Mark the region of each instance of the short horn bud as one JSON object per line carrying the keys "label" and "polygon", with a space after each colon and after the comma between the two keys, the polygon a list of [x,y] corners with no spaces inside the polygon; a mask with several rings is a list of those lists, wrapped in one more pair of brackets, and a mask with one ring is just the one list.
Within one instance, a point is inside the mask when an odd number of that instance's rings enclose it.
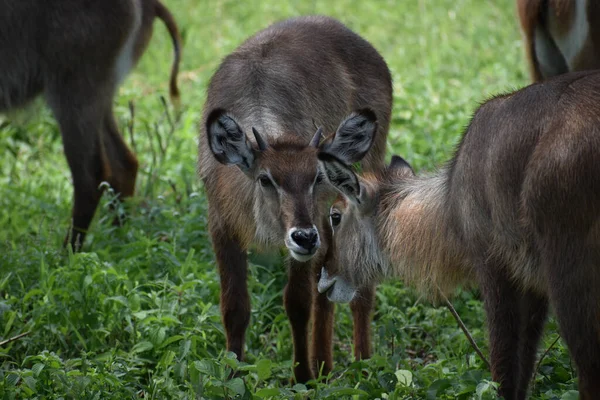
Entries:
{"label": "short horn bud", "polygon": [[318,148],[320,141],[322,137],[323,128],[321,127],[319,127],[313,137],[310,142],[310,146],[313,147]]}
{"label": "short horn bud", "polygon": [[258,146],[258,148],[261,152],[267,149],[267,144],[256,129],[253,127],[252,126],[252,130],[256,141]]}

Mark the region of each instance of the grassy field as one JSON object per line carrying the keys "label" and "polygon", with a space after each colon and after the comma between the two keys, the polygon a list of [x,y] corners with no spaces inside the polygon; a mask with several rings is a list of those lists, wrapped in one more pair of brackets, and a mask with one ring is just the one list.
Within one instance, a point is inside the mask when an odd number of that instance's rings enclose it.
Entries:
{"label": "grassy field", "polygon": [[[446,308],[433,307],[399,282],[380,285],[373,327],[374,358],[356,363],[351,356],[352,330],[348,306],[336,308],[335,371],[310,387],[288,384],[291,373],[291,336],[281,299],[286,273],[280,260],[251,264],[252,320],[247,336],[247,361],[240,363],[224,351],[224,334],[218,307],[219,283],[206,225],[206,201],[196,171],[198,125],[208,80],[222,58],[249,35],[284,17],[306,14],[326,14],[336,17],[369,40],[383,55],[393,72],[395,104],[387,154],[401,154],[419,170],[432,168],[449,157],[474,108],[491,95],[524,86],[528,81],[513,1],[447,0],[369,0],[305,1],[165,0],[180,24],[185,44],[180,82],[184,111],[178,123],[171,125],[160,97],[165,96],[172,53],[167,31],[157,21],[151,47],[122,88],[115,104],[119,123],[129,143],[133,142],[141,164],[136,197],[127,204],[131,218],[123,229],[111,226],[110,192],[104,198],[82,253],[74,255],[60,249],[70,216],[72,189],[57,125],[41,103],[0,120],[0,342],[23,333],[28,335],[0,347],[0,399],[244,398],[475,399],[495,398],[494,383]],[[546,355],[535,376],[532,399],[576,399],[576,377],[565,348],[560,339]],[[459,292],[452,302],[487,355],[484,313],[476,292]],[[540,355],[557,337],[556,323],[550,320]],[[128,129],[132,122],[128,102],[135,103],[134,133]]]}

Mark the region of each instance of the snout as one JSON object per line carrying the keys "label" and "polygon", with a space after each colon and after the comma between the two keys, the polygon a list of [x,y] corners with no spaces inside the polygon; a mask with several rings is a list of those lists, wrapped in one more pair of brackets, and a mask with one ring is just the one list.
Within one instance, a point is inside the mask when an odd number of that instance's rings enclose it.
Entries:
{"label": "snout", "polygon": [[293,258],[302,262],[308,261],[316,253],[320,246],[320,239],[318,231],[313,224],[313,227],[307,228],[293,228],[289,230],[285,243]]}
{"label": "snout", "polygon": [[317,230],[310,228],[312,229],[297,229],[291,232],[291,237],[292,241],[298,246],[308,252],[313,252],[314,249],[318,247],[319,236]]}
{"label": "snout", "polygon": [[338,303],[347,303],[353,300],[356,295],[357,290],[353,284],[344,279],[339,276],[330,277],[325,267],[323,266],[317,288],[320,293],[326,293],[329,300]]}

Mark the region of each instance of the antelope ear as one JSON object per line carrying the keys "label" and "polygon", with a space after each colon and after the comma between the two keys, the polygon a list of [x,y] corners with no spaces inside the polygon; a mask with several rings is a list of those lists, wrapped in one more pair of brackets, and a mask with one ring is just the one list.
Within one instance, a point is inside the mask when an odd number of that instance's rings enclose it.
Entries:
{"label": "antelope ear", "polygon": [[361,193],[360,184],[358,178],[351,168],[331,154],[322,152],[317,155],[321,162],[323,169],[328,180],[332,186],[348,198],[355,203],[360,203],[359,197]]}
{"label": "antelope ear", "polygon": [[390,163],[387,170],[399,176],[414,176],[414,171],[408,162],[401,157],[396,155],[393,155]]}
{"label": "antelope ear", "polygon": [[330,154],[347,165],[350,165],[361,160],[373,145],[378,125],[376,115],[374,111],[368,108],[364,108],[356,111],[351,114],[340,124],[332,141],[322,146],[321,152]]}
{"label": "antelope ear", "polygon": [[206,121],[206,129],[209,146],[214,156],[220,163],[228,165],[237,165],[242,171],[247,172],[254,166],[255,158],[255,152],[248,138],[234,119],[226,114],[224,109],[215,109],[209,115]]}

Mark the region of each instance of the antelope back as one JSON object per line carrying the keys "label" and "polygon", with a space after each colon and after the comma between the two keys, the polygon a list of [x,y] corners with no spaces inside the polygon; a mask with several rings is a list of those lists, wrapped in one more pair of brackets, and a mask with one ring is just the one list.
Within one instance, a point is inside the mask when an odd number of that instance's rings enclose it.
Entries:
{"label": "antelope back", "polygon": [[[151,37],[154,17],[158,16],[167,24],[176,47],[176,65],[179,61],[179,36],[175,22],[161,3],[155,0],[111,0],[99,1],[57,0],[40,2],[33,0],[0,0],[0,54],[0,111],[21,106],[43,91],[58,91],[63,83],[74,76],[81,77],[82,91],[91,85],[101,92],[104,88],[107,97],[113,95],[114,89],[135,65],[145,50]],[[174,64],[172,81],[176,93],[176,69]]]}
{"label": "antelope back", "polygon": [[[585,71],[563,75],[487,101],[475,113],[459,145],[455,156],[444,169],[430,177],[414,178],[409,167],[398,161],[382,174],[358,177],[343,163],[318,155],[326,163],[325,174],[343,196],[333,205],[332,214],[340,214],[332,221],[338,264],[342,268],[370,268],[364,271],[345,270],[339,273],[360,286],[389,273],[382,266],[391,266],[399,276],[407,276],[407,268],[428,272],[419,274],[426,278],[436,273],[426,269],[434,266],[452,282],[456,265],[462,264],[466,271],[491,259],[499,260],[522,287],[546,295],[548,279],[540,261],[541,254],[560,245],[587,245],[598,248],[600,217],[600,169],[596,161],[600,148],[599,120],[600,108],[600,72]],[[360,263],[338,262],[353,251],[353,259],[362,258]],[[338,273],[333,265],[328,275]]]}

